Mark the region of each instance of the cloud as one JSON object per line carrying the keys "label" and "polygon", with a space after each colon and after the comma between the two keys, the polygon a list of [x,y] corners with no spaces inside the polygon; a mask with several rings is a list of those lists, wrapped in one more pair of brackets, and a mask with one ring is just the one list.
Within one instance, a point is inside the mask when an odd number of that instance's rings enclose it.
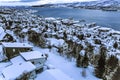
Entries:
{"label": "cloud", "polygon": [[22,1],[20,0],[0,0],[0,2],[9,2],[18,1]]}
{"label": "cloud", "polygon": [[21,0],[21,2],[32,2],[39,1],[41,0]]}
{"label": "cloud", "polygon": [[26,6],[37,5],[44,4],[57,3],[66,3],[75,2],[79,2],[92,1],[96,1],[94,0],[0,0],[0,5],[3,6]]}
{"label": "cloud", "polygon": [[32,2],[39,1],[41,0],[0,0],[0,2]]}

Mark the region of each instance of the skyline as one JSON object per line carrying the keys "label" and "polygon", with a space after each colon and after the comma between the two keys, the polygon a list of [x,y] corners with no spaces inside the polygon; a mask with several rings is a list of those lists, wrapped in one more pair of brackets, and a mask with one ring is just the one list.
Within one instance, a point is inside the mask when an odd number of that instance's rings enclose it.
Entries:
{"label": "skyline", "polygon": [[[12,2],[14,1],[17,2],[15,1],[19,2],[17,1],[22,2],[29,2],[42,1],[47,1],[45,0],[0,0],[0,2],[9,2],[13,1]],[[89,1],[96,1],[94,0],[63,0],[65,1],[69,1],[67,2],[72,1],[76,1],[80,2]],[[54,1],[61,1],[64,2],[62,0],[51,0]],[[46,0],[48,1],[50,0]]]}
{"label": "skyline", "polygon": [[95,0],[63,0],[65,1],[61,0],[0,0],[0,6],[28,6],[35,5],[46,4],[59,3],[67,3],[76,2],[80,2],[93,1],[97,1]]}

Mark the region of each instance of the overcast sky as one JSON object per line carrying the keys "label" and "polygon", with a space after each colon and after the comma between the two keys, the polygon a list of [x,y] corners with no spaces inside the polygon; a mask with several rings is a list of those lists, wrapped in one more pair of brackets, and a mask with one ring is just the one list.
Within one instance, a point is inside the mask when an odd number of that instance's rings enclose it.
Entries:
{"label": "overcast sky", "polygon": [[54,3],[61,3],[74,2],[78,2],[91,1],[96,1],[94,0],[0,0],[0,5],[14,6],[19,5],[27,5],[25,6],[30,5],[37,4],[35,5],[40,4]]}

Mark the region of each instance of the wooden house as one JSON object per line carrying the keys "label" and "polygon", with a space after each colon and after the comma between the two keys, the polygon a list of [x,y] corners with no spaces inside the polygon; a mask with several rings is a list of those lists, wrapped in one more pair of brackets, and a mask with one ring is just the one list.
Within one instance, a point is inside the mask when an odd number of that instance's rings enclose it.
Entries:
{"label": "wooden house", "polygon": [[18,55],[19,55],[20,51],[21,52],[31,51],[33,47],[30,45],[26,43],[9,43],[6,42],[2,43],[3,50],[3,54],[5,54],[8,59],[8,60]]}
{"label": "wooden house", "polygon": [[42,70],[45,62],[46,60],[46,56],[40,52],[38,51],[32,51],[28,52],[23,52],[19,54],[23,57],[23,58],[25,61],[29,61],[33,63],[36,67],[36,70]]}

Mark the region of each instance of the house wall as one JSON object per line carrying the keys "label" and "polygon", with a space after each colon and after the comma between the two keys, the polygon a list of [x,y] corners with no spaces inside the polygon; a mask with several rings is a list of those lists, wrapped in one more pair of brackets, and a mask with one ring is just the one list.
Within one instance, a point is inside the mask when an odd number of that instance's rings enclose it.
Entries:
{"label": "house wall", "polygon": [[29,61],[31,62],[36,66],[36,70],[38,70],[42,68],[43,68],[44,64],[46,59],[44,58],[40,58],[38,59],[34,59]]}
{"label": "house wall", "polygon": [[4,49],[3,53],[4,52],[8,58],[9,59],[10,59],[16,56],[18,52],[18,50],[14,50],[13,48],[4,48]]}
{"label": "house wall", "polygon": [[35,69],[34,71],[27,73],[23,74],[16,79],[17,80],[34,80],[35,76],[36,78],[36,74]]}
{"label": "house wall", "polygon": [[36,78],[36,74],[35,70],[30,73],[30,77],[29,78],[34,80],[35,76]]}
{"label": "house wall", "polygon": [[20,52],[25,52],[31,49],[29,48],[5,48],[4,46],[3,51],[3,52],[8,58],[9,59],[10,59],[18,55],[19,55]]}

